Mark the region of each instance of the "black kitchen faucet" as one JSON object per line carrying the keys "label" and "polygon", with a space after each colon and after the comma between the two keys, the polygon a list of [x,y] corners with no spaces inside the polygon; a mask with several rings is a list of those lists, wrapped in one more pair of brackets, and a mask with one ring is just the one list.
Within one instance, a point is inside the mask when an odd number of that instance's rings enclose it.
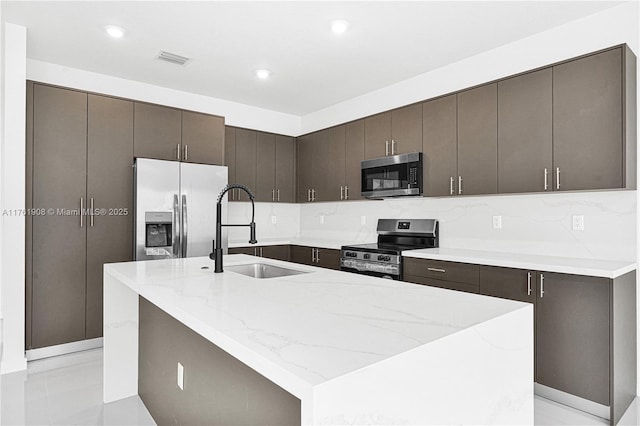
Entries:
{"label": "black kitchen faucet", "polygon": [[[223,250],[221,241],[222,237],[222,226],[246,226],[250,227],[250,237],[249,244],[257,244],[255,226],[255,211],[254,196],[249,188],[241,184],[228,184],[221,192],[218,197],[216,207],[216,226],[215,247],[209,258],[215,261],[215,267],[214,272],[219,273],[223,272]],[[222,224],[221,218],[222,208],[222,198],[229,190],[238,188],[247,193],[252,204],[252,216],[250,224]]]}

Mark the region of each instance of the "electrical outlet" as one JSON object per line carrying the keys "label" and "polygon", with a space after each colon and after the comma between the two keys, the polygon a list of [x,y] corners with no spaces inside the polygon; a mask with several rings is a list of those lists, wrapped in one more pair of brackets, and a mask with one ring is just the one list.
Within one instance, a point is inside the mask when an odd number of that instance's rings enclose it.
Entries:
{"label": "electrical outlet", "polygon": [[184,390],[184,369],[183,365],[179,362],[178,361],[177,368],[177,383],[178,387],[182,390]]}
{"label": "electrical outlet", "polygon": [[362,226],[366,225],[366,216],[362,215],[361,216],[361,221],[360,219],[361,225]]}
{"label": "electrical outlet", "polygon": [[271,217],[271,224],[275,225],[277,222],[276,217],[277,216],[273,215]]}
{"label": "electrical outlet", "polygon": [[320,215],[319,219],[320,223],[320,224],[324,224],[325,220],[325,216],[324,215]]}
{"label": "electrical outlet", "polygon": [[577,231],[583,231],[584,229],[584,216],[582,215],[573,215],[572,218],[572,230]]}
{"label": "electrical outlet", "polygon": [[500,216],[493,216],[493,228],[496,229],[501,229],[502,227],[502,217]]}

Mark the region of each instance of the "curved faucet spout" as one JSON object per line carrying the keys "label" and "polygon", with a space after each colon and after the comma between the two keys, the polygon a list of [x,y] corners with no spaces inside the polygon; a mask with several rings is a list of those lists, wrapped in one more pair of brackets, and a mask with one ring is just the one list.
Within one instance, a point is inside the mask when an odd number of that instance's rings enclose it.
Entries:
{"label": "curved faucet spout", "polygon": [[[256,234],[255,217],[255,206],[254,201],[255,197],[249,188],[241,184],[229,184],[223,188],[218,197],[216,207],[216,228],[215,247],[213,253],[210,254],[210,258],[215,261],[215,267],[214,272],[217,273],[223,272],[223,251],[221,242],[222,226],[246,226],[250,227],[250,235],[249,244],[257,244]],[[232,189],[240,189],[246,192],[252,204],[252,216],[250,224],[222,224],[222,220],[221,216],[222,212],[222,200],[225,194]]]}

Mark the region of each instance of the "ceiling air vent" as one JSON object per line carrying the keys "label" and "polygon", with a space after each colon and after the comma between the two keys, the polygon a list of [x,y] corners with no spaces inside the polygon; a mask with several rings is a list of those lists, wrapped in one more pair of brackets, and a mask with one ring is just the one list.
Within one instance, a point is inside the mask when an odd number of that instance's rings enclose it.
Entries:
{"label": "ceiling air vent", "polygon": [[180,65],[185,65],[190,59],[182,56],[164,51],[161,51],[158,56],[157,58],[161,60]]}

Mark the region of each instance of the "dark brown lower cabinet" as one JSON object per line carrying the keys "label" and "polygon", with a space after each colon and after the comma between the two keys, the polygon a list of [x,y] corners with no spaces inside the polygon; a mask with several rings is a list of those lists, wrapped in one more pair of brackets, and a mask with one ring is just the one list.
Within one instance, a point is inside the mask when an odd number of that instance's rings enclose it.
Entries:
{"label": "dark brown lower cabinet", "polygon": [[243,254],[285,261],[290,261],[289,250],[289,245],[275,245],[271,246],[250,246],[229,248],[229,254]]}
{"label": "dark brown lower cabinet", "polygon": [[[140,397],[158,425],[301,425],[301,401],[291,394],[184,325],[145,299],[139,297],[139,365],[138,376]],[[177,387],[177,376],[178,362],[184,367],[184,390]]]}
{"label": "dark brown lower cabinet", "polygon": [[611,425],[616,424],[635,396],[637,371],[636,360],[636,309],[635,270],[615,279],[485,266],[480,267],[480,292],[486,295],[535,303],[535,381],[539,384],[588,400],[609,408]]}
{"label": "dark brown lower cabinet", "polygon": [[340,250],[304,246],[290,245],[290,261],[296,263],[304,264],[312,266],[317,266],[336,270],[340,270]]}
{"label": "dark brown lower cabinet", "polygon": [[460,291],[475,293],[479,293],[479,265],[425,259],[403,258],[403,280],[409,282]]}

